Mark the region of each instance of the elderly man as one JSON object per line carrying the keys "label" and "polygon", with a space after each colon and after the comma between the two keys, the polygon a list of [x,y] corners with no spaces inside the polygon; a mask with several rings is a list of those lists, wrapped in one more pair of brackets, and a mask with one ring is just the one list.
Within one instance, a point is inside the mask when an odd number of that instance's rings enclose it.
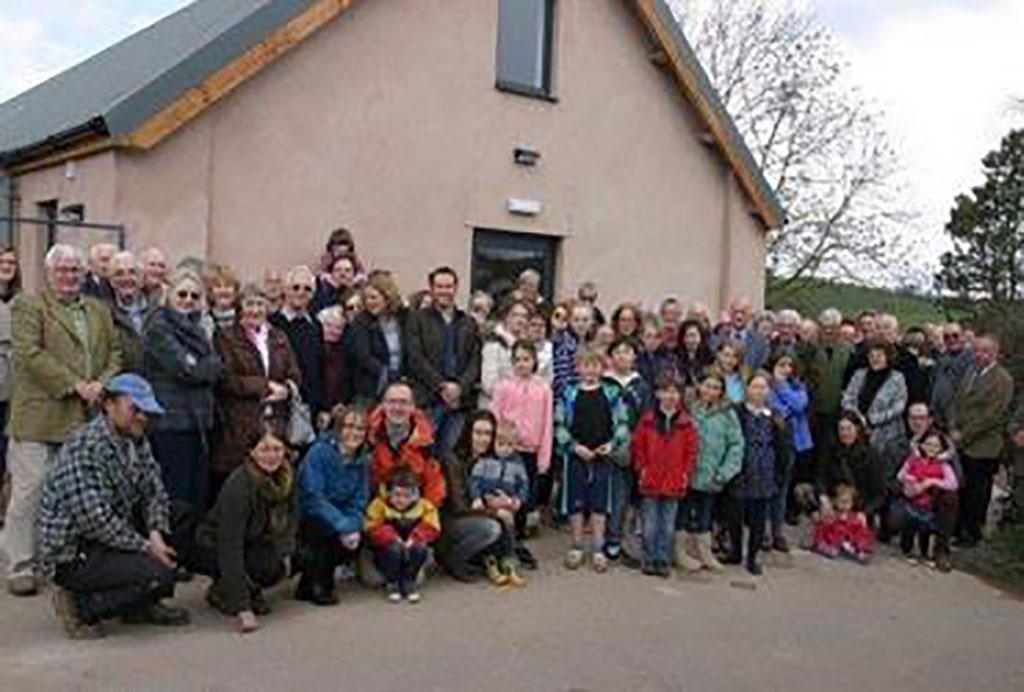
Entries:
{"label": "elderly man", "polygon": [[518,277],[517,286],[521,299],[529,305],[536,311],[546,314],[550,311],[550,305],[540,292],[542,281],[542,277],[539,271],[532,268],[527,268],[522,271]]}
{"label": "elderly man", "polygon": [[814,356],[816,379],[813,383],[812,420],[813,438],[820,454],[829,454],[835,449],[838,422],[841,411],[841,402],[846,371],[853,353],[852,347],[841,339],[842,314],[836,309],[830,308],[823,311],[819,317],[820,333],[820,340]]}
{"label": "elderly man", "polygon": [[154,306],[163,304],[169,267],[167,258],[163,251],[155,247],[151,247],[140,253],[143,274],[142,285],[142,290],[150,305]]}
{"label": "elderly man", "polygon": [[991,497],[993,480],[1004,450],[1004,436],[1009,408],[1014,394],[1014,382],[1012,376],[999,363],[1000,344],[996,335],[981,333],[974,340],[974,361],[954,399],[950,422],[951,438],[961,451],[964,476],[960,491],[960,519],[957,542],[969,547],[980,541]]}
{"label": "elderly man", "polygon": [[122,355],[123,370],[141,373],[142,363],[142,328],[150,307],[141,289],[141,267],[131,252],[125,251],[115,254],[111,261],[110,284],[112,288],[112,298],[110,305],[113,322],[118,334]]}
{"label": "elderly man", "polygon": [[315,277],[307,266],[296,266],[287,272],[285,279],[285,300],[283,308],[269,316],[269,322],[284,333],[295,356],[301,375],[301,392],[303,399],[310,407],[314,417],[324,410],[323,377],[324,345],[322,324],[310,314],[310,307],[315,289]]}
{"label": "elderly man", "polygon": [[679,332],[684,315],[683,305],[678,298],[671,296],[664,299],[659,306],[659,314],[662,325],[662,335],[661,348],[673,353],[678,347],[678,340]]}
{"label": "elderly man", "polygon": [[81,294],[85,266],[82,253],[73,246],[58,244],[51,248],[44,259],[46,285],[40,296],[20,294],[12,308],[15,385],[10,412],[11,445],[8,459],[12,482],[12,493],[5,531],[5,547],[8,558],[8,589],[14,595],[25,596],[37,593],[35,570],[35,522],[44,478],[60,447],[87,418],[94,408],[106,382],[121,369],[121,350],[109,310],[98,300]]}
{"label": "elderly man", "polygon": [[466,410],[475,403],[481,371],[481,344],[475,321],[454,305],[458,284],[458,275],[449,267],[438,267],[428,275],[432,306],[415,311],[409,316],[406,328],[407,368],[418,404],[433,417],[437,437],[435,450],[438,454],[451,451],[460,434]]}
{"label": "elderly man", "polygon": [[113,256],[118,252],[118,247],[110,243],[99,243],[90,247],[89,258],[89,270],[84,278],[82,293],[109,302],[112,297],[112,288],[109,280],[112,268],[111,264]]}
{"label": "elderly man", "polygon": [[887,313],[879,316],[876,321],[878,332],[893,351],[893,367],[903,375],[907,386],[909,403],[928,403],[930,398],[930,390],[929,374],[921,365],[919,358],[912,353],[902,342],[899,322],[897,316]]}
{"label": "elderly man", "polygon": [[942,330],[944,345],[944,352],[936,358],[932,379],[931,408],[934,417],[940,424],[948,425],[954,398],[973,362],[973,354],[969,344],[964,337],[964,331],[961,325],[954,322],[944,326]]}
{"label": "elderly man", "polygon": [[268,302],[268,315],[278,311],[284,306],[284,287],[285,281],[282,272],[277,267],[268,267],[264,269],[263,288],[264,293]]}
{"label": "elderly man", "polygon": [[597,305],[599,297],[596,283],[592,281],[585,281],[578,287],[577,294],[577,299],[581,302],[590,305],[592,312],[595,326],[601,326],[605,324],[606,320],[604,315]]}
{"label": "elderly man", "polygon": [[[752,325],[753,315],[752,303],[748,297],[741,296],[731,301],[729,311],[730,319],[728,327],[719,334],[719,343],[723,340],[741,344],[745,352],[744,361],[753,372],[764,367],[769,357],[769,343],[758,334]],[[797,314],[797,323],[794,327],[794,334],[799,327]]]}
{"label": "elderly man", "polygon": [[46,478],[40,510],[41,564],[44,572],[58,586],[53,603],[69,637],[77,639],[102,637],[101,621],[115,617],[131,622],[181,626],[190,620],[187,611],[162,605],[158,602],[173,595],[175,580],[175,551],[164,542],[171,529],[168,497],[161,482],[160,471],[146,439],[147,417],[163,413],[148,382],[133,373],[113,377],[100,396],[101,414],[79,430],[62,449]]}

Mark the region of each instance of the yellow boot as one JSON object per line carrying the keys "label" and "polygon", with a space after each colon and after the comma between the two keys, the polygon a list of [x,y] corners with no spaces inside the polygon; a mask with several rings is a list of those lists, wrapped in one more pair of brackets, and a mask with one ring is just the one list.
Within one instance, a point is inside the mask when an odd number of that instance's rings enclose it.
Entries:
{"label": "yellow boot", "polygon": [[495,557],[489,555],[485,560],[486,570],[489,581],[497,586],[503,586],[509,583],[509,578],[501,569]]}
{"label": "yellow boot", "polygon": [[525,586],[527,579],[519,573],[517,562],[513,559],[509,558],[502,561],[501,567],[508,584],[512,586],[519,587]]}

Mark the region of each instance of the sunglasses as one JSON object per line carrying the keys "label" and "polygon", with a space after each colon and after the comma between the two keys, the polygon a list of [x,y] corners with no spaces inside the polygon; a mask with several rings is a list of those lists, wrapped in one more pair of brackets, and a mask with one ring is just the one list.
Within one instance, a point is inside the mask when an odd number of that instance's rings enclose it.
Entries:
{"label": "sunglasses", "polygon": [[195,292],[182,290],[175,293],[178,299],[184,300],[189,298],[194,301],[198,301],[201,297],[201,293]]}
{"label": "sunglasses", "polygon": [[356,311],[360,309],[358,305],[345,305],[343,309],[345,310],[343,311],[349,312]]}
{"label": "sunglasses", "polygon": [[291,289],[296,292],[301,291],[309,293],[314,293],[314,288],[310,285],[304,285],[296,284],[291,286]]}
{"label": "sunglasses", "polygon": [[962,335],[957,333],[951,333],[943,335],[944,340],[949,341],[954,341],[962,339]]}

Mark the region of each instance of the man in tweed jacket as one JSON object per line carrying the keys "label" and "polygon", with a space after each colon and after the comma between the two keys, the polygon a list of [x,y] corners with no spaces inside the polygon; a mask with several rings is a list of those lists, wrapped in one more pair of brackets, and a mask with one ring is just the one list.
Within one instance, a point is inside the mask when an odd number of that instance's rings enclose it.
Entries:
{"label": "man in tweed jacket", "polygon": [[80,639],[101,636],[100,621],[118,616],[131,621],[173,625],[188,622],[188,612],[159,604],[160,599],[172,596],[175,582],[175,552],[163,542],[170,529],[169,501],[145,434],[149,415],[159,415],[162,411],[149,384],[136,374],[121,374],[112,379],[101,396],[102,414],[84,426],[64,445],[46,479],[39,516],[40,560],[43,573],[56,583],[55,606],[69,636]]}

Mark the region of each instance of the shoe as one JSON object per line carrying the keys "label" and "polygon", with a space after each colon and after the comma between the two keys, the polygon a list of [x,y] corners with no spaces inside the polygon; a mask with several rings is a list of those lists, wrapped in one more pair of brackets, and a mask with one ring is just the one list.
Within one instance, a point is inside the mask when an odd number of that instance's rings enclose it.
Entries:
{"label": "shoe", "polygon": [[622,552],[620,544],[606,543],[602,551],[608,560],[617,561],[620,557]]}
{"label": "shoe", "polygon": [[721,564],[726,565],[739,565],[743,563],[743,558],[741,553],[730,552],[720,560]]}
{"label": "shoe", "polygon": [[55,611],[62,624],[68,638],[75,640],[83,640],[98,639],[104,637],[106,633],[100,623],[88,623],[81,619],[72,593],[59,587],[53,591],[53,600]]}
{"label": "shoe", "polygon": [[8,591],[11,595],[22,597],[35,596],[38,592],[38,584],[34,575],[19,575],[8,579],[7,585]]}
{"label": "shoe", "polygon": [[401,591],[397,584],[389,584],[385,586],[387,600],[392,603],[400,603],[402,599]]}
{"label": "shoe", "polygon": [[698,572],[702,567],[701,562],[694,558],[689,553],[691,540],[691,534],[686,531],[677,531],[675,534],[675,545],[674,554],[676,566],[687,572]]}
{"label": "shoe", "polygon": [[637,570],[642,568],[642,562],[636,558],[627,553],[623,552],[621,559],[621,564],[628,569]]}
{"label": "shoe", "polygon": [[250,597],[251,611],[258,616],[265,616],[270,614],[271,610],[261,589],[256,588],[251,591]]}
{"label": "shoe", "polygon": [[303,572],[296,587],[294,594],[294,598],[297,600],[307,602],[312,602],[312,582],[307,573]]}
{"label": "shoe", "polygon": [[520,587],[525,586],[527,579],[519,574],[517,562],[513,559],[504,559],[501,564],[501,570],[506,578],[508,584],[515,587]]}
{"label": "shoe", "polygon": [[497,559],[493,556],[487,556],[485,559],[485,566],[488,578],[490,582],[497,586],[504,586],[509,583],[509,578],[502,570],[498,563]]}
{"label": "shoe", "polygon": [[406,594],[406,600],[411,604],[418,604],[421,600],[421,593],[417,590],[413,589]]}
{"label": "shoe", "polygon": [[519,562],[524,568],[532,571],[538,569],[538,560],[529,549],[528,547],[523,544],[519,544],[516,548],[515,553]]}
{"label": "shoe", "polygon": [[175,581],[178,583],[187,583],[191,581],[194,576],[192,572],[183,566],[179,565],[175,571]]}
{"label": "shoe", "polygon": [[576,570],[583,564],[584,555],[581,550],[574,548],[569,550],[566,554],[564,562],[565,567],[570,570]]}
{"label": "shoe", "polygon": [[942,573],[948,573],[952,571],[952,565],[951,558],[948,552],[937,552],[935,559],[935,564],[938,571]]}
{"label": "shoe", "polygon": [[760,576],[764,573],[761,567],[757,562],[756,559],[748,559],[746,566],[748,572],[753,576]]}
{"label": "shoe", "polygon": [[216,587],[216,582],[208,587],[205,594],[205,600],[208,605],[215,610],[226,615],[236,615],[223,599],[219,591]]}
{"label": "shoe", "polygon": [[310,601],[315,605],[322,606],[330,606],[337,605],[339,601],[335,591],[333,581],[329,584],[314,582],[311,588],[311,597]]}
{"label": "shoe", "polygon": [[592,562],[593,570],[597,573],[605,573],[608,569],[608,560],[603,552],[595,552],[592,557]]}
{"label": "shoe", "polygon": [[260,626],[255,611],[244,611],[238,615],[236,621],[236,626],[240,634],[245,634],[254,632],[259,629]]}
{"label": "shoe", "polygon": [[156,603],[148,607],[122,617],[122,621],[128,624],[148,624],[160,626],[184,626],[189,624],[191,620],[188,611],[182,608],[168,606]]}
{"label": "shoe", "polygon": [[774,536],[772,544],[772,549],[778,552],[785,553],[790,553],[790,548],[786,539],[781,533]]}
{"label": "shoe", "polygon": [[652,563],[644,563],[641,568],[642,575],[651,576],[658,576],[658,568]]}
{"label": "shoe", "polygon": [[671,577],[672,573],[671,567],[667,564],[661,563],[656,566],[656,575],[664,579],[667,579]]}
{"label": "shoe", "polygon": [[698,556],[702,566],[710,571],[717,573],[723,572],[724,568],[714,555],[711,549],[711,533],[705,533],[696,535],[697,541]]}

